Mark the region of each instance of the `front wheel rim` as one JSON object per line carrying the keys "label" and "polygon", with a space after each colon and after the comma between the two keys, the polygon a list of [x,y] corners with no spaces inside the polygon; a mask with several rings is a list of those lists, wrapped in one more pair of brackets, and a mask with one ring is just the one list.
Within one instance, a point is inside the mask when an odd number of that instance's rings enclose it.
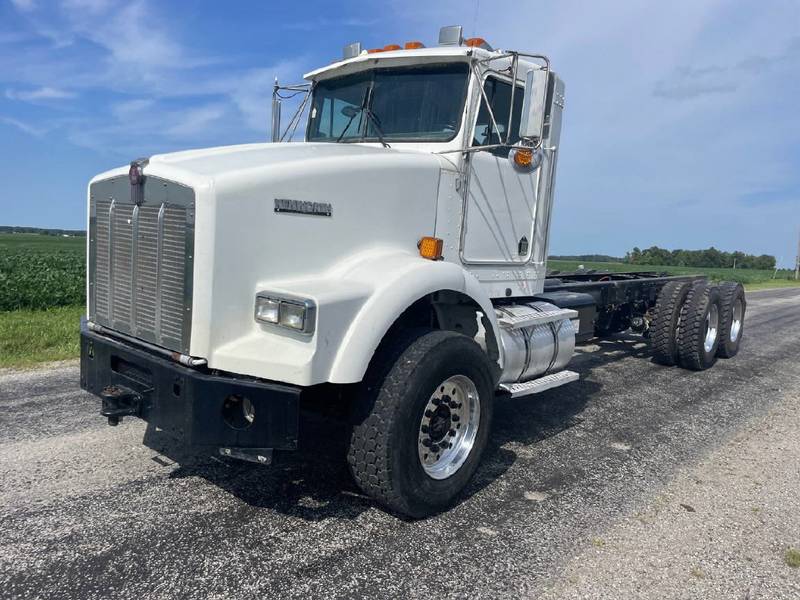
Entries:
{"label": "front wheel rim", "polygon": [[706,320],[704,347],[706,353],[710,353],[712,351],[717,340],[717,334],[719,318],[719,311],[716,304],[712,304],[708,313]]}
{"label": "front wheel rim", "polygon": [[440,383],[430,397],[425,407],[420,421],[418,433],[418,454],[421,465],[428,476],[437,480],[443,480],[455,474],[463,465],[471,453],[476,441],[480,422],[480,402],[477,387],[471,379],[463,375],[455,375]]}

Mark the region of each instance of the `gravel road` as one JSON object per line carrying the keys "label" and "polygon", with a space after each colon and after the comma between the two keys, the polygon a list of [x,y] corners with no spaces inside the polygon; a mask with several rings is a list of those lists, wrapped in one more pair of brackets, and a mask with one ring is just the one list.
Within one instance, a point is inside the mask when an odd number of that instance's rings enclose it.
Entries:
{"label": "gravel road", "polygon": [[0,373],[0,598],[232,598],[383,597],[722,598],[800,598],[800,569],[785,564],[786,549],[800,547],[800,289],[751,292],[741,355],[701,374],[657,366],[648,360],[646,345],[627,335],[581,349],[574,364],[581,381],[530,398],[498,401],[492,446],[465,498],[451,511],[421,522],[405,522],[383,512],[353,487],[341,457],[340,437],[319,435],[319,427],[310,424],[304,451],[269,468],[188,455],[132,419],[113,429],[98,416],[98,400],[78,390],[78,370],[74,363],[26,373]]}

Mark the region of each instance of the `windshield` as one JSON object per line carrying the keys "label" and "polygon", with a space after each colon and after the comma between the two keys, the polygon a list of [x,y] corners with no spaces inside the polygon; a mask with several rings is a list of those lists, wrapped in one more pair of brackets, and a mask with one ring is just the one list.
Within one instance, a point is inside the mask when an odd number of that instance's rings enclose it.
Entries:
{"label": "windshield", "polygon": [[348,76],[321,81],[315,85],[307,137],[308,141],[352,142],[357,141],[380,141],[381,135],[386,142],[445,142],[453,139],[460,127],[468,81],[468,66],[465,62],[443,65],[385,69],[377,69]]}

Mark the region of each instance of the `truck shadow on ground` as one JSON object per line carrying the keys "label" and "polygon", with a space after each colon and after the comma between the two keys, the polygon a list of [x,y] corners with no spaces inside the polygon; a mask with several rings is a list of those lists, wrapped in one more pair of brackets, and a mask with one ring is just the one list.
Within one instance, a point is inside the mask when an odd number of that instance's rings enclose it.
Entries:
{"label": "truck shadow on ground", "polygon": [[[231,494],[254,509],[266,509],[309,521],[319,521],[331,518],[354,519],[376,503],[358,490],[351,477],[345,459],[348,436],[347,426],[329,419],[305,415],[301,420],[300,449],[292,453],[277,453],[270,467],[204,454],[192,454],[163,434],[148,426],[144,438],[144,444],[159,454],[154,460],[165,465],[164,457],[178,465],[169,477],[176,478],[199,477]],[[602,341],[576,357],[581,364],[582,378],[578,382],[526,398],[513,399],[500,396],[496,399],[493,432],[481,466],[458,502],[464,502],[502,477],[518,458],[515,448],[531,446],[580,424],[587,404],[602,391],[602,385],[591,378],[590,369],[618,359],[620,353],[637,355],[641,352],[634,347],[642,341],[637,337],[616,336],[612,339]]]}

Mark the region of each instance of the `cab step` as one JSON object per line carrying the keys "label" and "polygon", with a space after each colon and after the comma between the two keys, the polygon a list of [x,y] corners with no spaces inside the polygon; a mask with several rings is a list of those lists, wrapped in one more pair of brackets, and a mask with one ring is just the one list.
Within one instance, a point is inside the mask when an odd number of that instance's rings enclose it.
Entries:
{"label": "cab step", "polygon": [[545,376],[526,382],[509,384],[500,384],[499,389],[511,395],[512,398],[520,397],[542,392],[577,380],[579,377],[579,373],[569,370],[565,370]]}
{"label": "cab step", "polygon": [[506,329],[518,329],[545,324],[566,319],[577,319],[579,315],[576,310],[568,309],[558,309],[556,310],[544,311],[520,316],[504,315],[498,317],[498,324]]}

